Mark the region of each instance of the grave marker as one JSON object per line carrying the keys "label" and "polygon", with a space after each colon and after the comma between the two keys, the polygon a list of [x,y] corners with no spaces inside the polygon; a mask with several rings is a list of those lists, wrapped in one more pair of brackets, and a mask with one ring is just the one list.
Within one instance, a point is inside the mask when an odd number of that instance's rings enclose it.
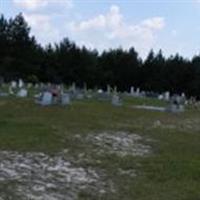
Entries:
{"label": "grave marker", "polygon": [[117,106],[121,106],[122,104],[122,103],[119,96],[115,94],[112,96],[112,105]]}
{"label": "grave marker", "polygon": [[69,105],[70,103],[70,95],[67,93],[65,93],[61,95],[61,104],[64,105]]}
{"label": "grave marker", "polygon": [[28,93],[28,91],[26,89],[22,88],[22,90],[21,88],[17,94],[18,97],[27,97]]}
{"label": "grave marker", "polygon": [[18,83],[18,87],[21,88],[24,86],[24,83],[22,79],[19,79]]}
{"label": "grave marker", "polygon": [[53,98],[52,93],[51,93],[47,91],[43,93],[41,99],[42,100],[37,101],[38,104],[39,102],[39,104],[44,106],[51,105],[53,100]]}

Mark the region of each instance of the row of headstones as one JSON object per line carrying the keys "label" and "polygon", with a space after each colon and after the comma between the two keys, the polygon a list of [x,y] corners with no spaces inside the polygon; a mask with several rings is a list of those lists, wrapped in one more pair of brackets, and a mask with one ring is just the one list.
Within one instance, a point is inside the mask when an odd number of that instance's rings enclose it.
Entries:
{"label": "row of headstones", "polygon": [[10,85],[9,83],[9,88],[13,89],[28,88],[26,89],[34,88],[36,89],[46,87],[44,86],[49,86],[49,87],[53,84],[49,83],[46,84],[42,83],[37,84],[39,83],[34,84],[30,83],[25,84],[22,79],[19,79],[19,81],[11,81]]}
{"label": "row of headstones", "polygon": [[60,97],[60,99],[55,98],[51,92],[47,91],[45,91],[45,93],[44,91],[38,99],[36,99],[36,103],[44,106],[56,104],[60,103],[62,105],[69,105],[71,101],[71,99],[69,93],[62,93]]}
{"label": "row of headstones", "polygon": [[[40,89],[44,87],[45,86],[51,87],[51,83],[46,84],[46,85],[43,83],[33,85],[32,83],[27,83],[26,85],[22,79],[17,80],[19,81],[12,81],[10,84],[9,89],[9,93],[14,93],[13,90],[14,89],[19,88],[26,88],[28,89],[34,86],[35,89]],[[130,93],[128,93],[132,96],[138,97],[142,97],[146,96],[146,94],[145,92],[140,90],[140,88],[136,88],[136,91],[133,85],[130,89]],[[159,98],[157,99],[169,101],[170,99],[170,92],[166,92],[157,96]],[[107,87],[106,94],[110,95],[111,94],[117,94],[117,87],[112,88],[110,85],[107,85]],[[70,91],[76,92],[76,85],[74,82],[70,88]],[[84,92],[87,93],[87,86],[88,85],[84,84]],[[101,89],[99,89],[98,92],[99,94],[105,92]],[[25,91],[22,91],[22,93],[25,93]],[[185,96],[183,93],[182,96]]]}
{"label": "row of headstones", "polygon": [[[151,92],[151,96],[153,97],[157,97],[160,100],[170,101],[173,96],[179,96],[177,95],[170,95],[170,93],[171,92],[167,91],[161,94],[159,94]],[[149,93],[147,92],[141,91],[140,88],[136,88],[136,91],[133,86],[130,89],[130,94],[131,96],[140,97],[148,96]],[[186,96],[183,92],[180,96],[180,98],[185,99],[186,99]]]}
{"label": "row of headstones", "polygon": [[[11,94],[15,94],[14,89],[21,89],[21,91],[18,91],[17,97],[18,96],[23,96],[23,97],[27,95],[27,91],[28,89],[33,87],[34,86],[35,89],[41,89],[45,87],[45,86],[50,87],[51,87],[51,83],[46,84],[42,83],[33,85],[32,83],[29,83],[25,84],[22,79],[19,79],[17,83],[17,81],[12,81],[10,84],[8,93]],[[102,89],[99,89],[97,92],[100,97],[100,98],[107,95],[107,96],[115,94],[116,95],[118,94],[117,87],[112,88],[110,85],[107,85],[107,89],[105,93]],[[145,92],[144,91],[140,91],[140,88],[137,88],[135,91],[133,86],[130,90],[130,95],[132,96],[139,97],[143,97],[145,96]],[[77,92],[76,84],[74,82],[69,89],[69,90],[73,92],[78,98],[82,99],[83,97],[83,95],[82,94]],[[84,92],[90,99],[92,95],[87,94],[88,91],[87,89],[87,85],[84,85]],[[167,99],[167,98],[168,97],[164,98]]]}
{"label": "row of headstones", "polygon": [[147,96],[152,97],[156,97],[160,100],[162,100],[169,101],[170,99],[170,93],[171,92],[167,91],[166,92],[162,94],[158,94],[153,92],[149,92],[141,91],[140,88],[136,88],[136,89],[132,86],[130,89],[130,96],[137,97],[149,97]]}
{"label": "row of headstones", "polygon": [[[36,102],[37,103],[41,105],[50,105],[54,104],[69,105],[73,99],[74,97],[72,93],[62,93],[59,98],[55,100],[55,96],[54,98],[53,95],[50,91],[46,91],[42,93],[40,97],[39,95],[38,101],[37,99]],[[116,106],[120,106],[122,105],[122,101],[119,95],[115,94],[113,95],[112,96],[111,101],[112,105]],[[85,98],[82,96],[77,96],[77,100],[78,98],[79,100]],[[80,95],[82,95],[81,93]]]}
{"label": "row of headstones", "polygon": [[[185,96],[183,93],[181,96],[177,95],[173,96],[170,98],[170,94],[171,93],[167,92],[162,95],[162,97],[158,96],[159,99],[163,99],[170,102],[170,104],[167,109],[173,112],[184,111]],[[97,94],[98,93],[100,98],[103,99],[111,99],[111,101],[112,105],[117,106],[123,105],[122,104],[122,100],[119,95],[116,87],[113,90],[108,84],[107,89],[107,91],[105,92],[101,89],[97,90]],[[61,96],[61,100],[60,100],[62,105],[66,105],[70,104],[71,100],[72,99],[73,99],[76,94],[76,96],[77,99],[82,99],[84,98],[84,94],[81,90],[77,90],[75,84],[72,84],[70,91],[72,91],[72,93],[63,93]],[[53,97],[51,93],[47,92],[46,92],[42,95],[44,100],[40,101],[40,104],[44,105],[48,105],[52,104],[53,100]],[[139,97],[139,88],[138,90],[137,88],[136,93]],[[87,89],[84,89],[84,91],[87,91]],[[134,90],[132,89],[131,89],[132,91]]]}
{"label": "row of headstones", "polygon": [[[113,87],[115,88],[113,90],[108,84],[107,87],[107,91],[105,92],[101,89],[100,89],[96,92],[99,94],[99,98],[104,100],[105,99],[110,99],[110,96],[112,100],[111,100],[113,105],[117,105],[118,106],[122,104],[122,101],[119,96],[117,91],[117,87]],[[64,96],[67,100],[64,101],[68,103],[63,103],[65,104],[69,104],[69,99],[74,98],[79,99],[83,99],[84,97],[84,95],[82,91],[81,90],[77,90],[76,87],[75,83],[73,83],[69,90],[73,92],[73,95],[68,95],[72,97],[67,97],[67,95],[64,95]],[[134,87],[131,87],[130,92],[131,95],[134,96],[144,96],[144,93],[140,92],[140,90],[138,87],[135,92],[134,89]],[[163,100],[170,101],[170,94],[169,92],[165,92],[165,93],[158,96],[158,99]],[[27,92],[25,89],[21,89],[16,96],[23,97],[27,96]],[[24,85],[22,80],[19,80],[19,87],[21,87]],[[84,92],[87,93],[87,86],[84,86]],[[185,96],[183,93],[180,97],[185,98]],[[44,84],[41,84],[41,88],[44,87]],[[50,84],[46,85],[50,87],[52,85]],[[16,87],[16,83],[12,85],[15,85]],[[46,96],[50,96],[50,93],[49,95]],[[92,97],[91,95],[90,98]],[[179,105],[178,103],[177,105]]]}
{"label": "row of headstones", "polygon": [[[107,91],[105,92],[101,89],[97,90],[98,95],[99,99],[111,99],[112,104],[116,106],[122,105],[122,101],[117,91],[117,87],[111,88],[111,86],[107,85]],[[61,96],[61,104],[66,105],[66,104],[70,104],[70,100],[74,98],[79,99],[84,99],[84,93],[86,94],[88,90],[86,85],[84,85],[84,92],[81,90],[77,90],[76,85],[74,82],[69,89],[70,92],[73,92],[71,93],[63,93]],[[17,88],[21,89],[15,94],[19,97],[27,97],[28,93],[28,88],[32,88],[33,84],[29,83],[25,85],[22,79],[18,79],[20,80],[18,82],[14,81],[11,82],[9,89],[9,94],[14,94],[14,93],[13,89]],[[47,91],[44,91],[40,96],[41,100],[42,98],[41,104],[46,104],[48,105],[53,103],[53,97],[51,93]],[[130,90],[130,95],[139,97],[140,96],[145,96],[145,92],[140,92],[140,88],[137,88],[135,91],[133,86]],[[170,101],[170,94],[169,92],[165,92],[165,93],[158,96],[158,99],[163,100]],[[42,84],[35,84],[34,87],[37,88],[41,89],[46,87],[50,87],[53,85],[49,83],[47,84],[40,83]],[[174,104],[172,100],[172,107],[179,106],[183,106],[179,103]],[[92,95],[87,94],[87,97],[92,98]],[[185,96],[183,93],[181,96],[182,100]],[[60,90],[62,86],[59,85],[58,87]]]}

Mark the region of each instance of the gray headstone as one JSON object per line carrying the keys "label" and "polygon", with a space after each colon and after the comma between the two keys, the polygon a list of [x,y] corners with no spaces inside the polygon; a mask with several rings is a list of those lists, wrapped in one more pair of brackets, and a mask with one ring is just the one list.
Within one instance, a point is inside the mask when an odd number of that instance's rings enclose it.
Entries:
{"label": "gray headstone", "polygon": [[137,88],[136,91],[136,96],[140,96],[140,88]]}
{"label": "gray headstone", "polygon": [[111,94],[111,89],[110,85],[107,85],[107,93],[108,95]]}
{"label": "gray headstone", "polygon": [[36,83],[34,86],[35,89],[38,89],[39,88],[39,84]]}
{"label": "gray headstone", "polygon": [[169,111],[175,113],[184,112],[184,105],[185,101],[181,96],[175,95],[171,98],[171,102],[168,108],[167,107],[167,111]]}
{"label": "gray headstone", "polygon": [[76,86],[75,82],[73,82],[71,88],[71,89],[75,94],[76,90]]}
{"label": "gray headstone", "polygon": [[61,95],[61,104],[64,105],[69,105],[70,103],[70,95],[67,93],[65,93]]}
{"label": "gray headstone", "polygon": [[134,87],[132,86],[130,90],[130,94],[133,95],[134,95]]}
{"label": "gray headstone", "polygon": [[41,100],[37,102],[40,104],[44,106],[49,105],[53,104],[52,103],[53,98],[52,93],[51,93],[47,91],[43,93],[42,96]]}
{"label": "gray headstone", "polygon": [[10,94],[4,92],[0,92],[0,97],[6,97]]}
{"label": "gray headstone", "polygon": [[122,104],[120,100],[120,97],[117,95],[113,95],[112,98],[112,105],[117,106],[121,106]]}
{"label": "gray headstone", "polygon": [[169,101],[170,99],[170,92],[166,91],[168,92],[165,92],[164,96],[164,100]]}
{"label": "gray headstone", "polygon": [[114,94],[117,94],[117,86],[115,86],[114,89]]}
{"label": "gray headstone", "polygon": [[80,93],[79,93],[77,94],[76,95],[76,99],[80,100],[84,99],[84,94]]}
{"label": "gray headstone", "polygon": [[87,85],[88,84],[84,83],[84,93],[86,94],[88,92]]}

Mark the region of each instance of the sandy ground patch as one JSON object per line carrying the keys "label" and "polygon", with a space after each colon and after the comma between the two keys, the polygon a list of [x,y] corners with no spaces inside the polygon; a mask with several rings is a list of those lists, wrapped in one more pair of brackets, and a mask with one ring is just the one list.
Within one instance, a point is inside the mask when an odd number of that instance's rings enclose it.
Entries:
{"label": "sandy ground patch", "polygon": [[[93,169],[89,168],[75,167],[72,163],[63,159],[62,155],[50,156],[43,153],[19,153],[15,152],[1,151],[0,154],[0,199],[8,199],[8,193],[10,194],[9,199],[15,199],[25,200],[29,199],[34,200],[73,200],[77,199],[79,192],[85,190],[96,193],[100,191],[104,191],[104,186],[100,179],[100,177],[97,172]],[[6,187],[7,184],[10,187]]]}
{"label": "sandy ground patch", "polygon": [[151,149],[152,148],[148,145],[142,143],[145,139],[143,138],[139,135],[135,134],[131,134],[124,132],[117,132],[113,133],[103,132],[105,133],[95,134],[91,134],[87,136],[86,140],[96,146],[95,150],[97,154],[103,154],[107,153],[112,154],[116,154],[119,156],[125,156],[129,155],[136,156],[144,156],[150,153]]}

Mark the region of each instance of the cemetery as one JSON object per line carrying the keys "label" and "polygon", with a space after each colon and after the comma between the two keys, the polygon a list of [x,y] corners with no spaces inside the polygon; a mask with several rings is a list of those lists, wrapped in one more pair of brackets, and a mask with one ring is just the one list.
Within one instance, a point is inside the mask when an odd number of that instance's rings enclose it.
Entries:
{"label": "cemetery", "polygon": [[0,0],[0,200],[200,200],[200,53],[199,49],[200,39],[199,34],[200,0],[184,1],[130,1],[114,0],[110,1],[92,0]]}
{"label": "cemetery", "polygon": [[191,100],[186,98],[184,94],[174,95],[168,92],[157,95],[131,87],[129,92],[119,92],[116,87],[107,86],[107,90],[100,89],[78,88],[74,82],[70,86],[47,83],[40,83],[34,84],[25,83],[22,79],[3,84],[0,88],[0,107],[1,111],[0,122],[0,199],[34,199],[53,199],[57,200],[64,199],[130,199],[166,199],[163,195],[174,197],[169,199],[182,199],[183,194],[189,198],[199,193],[199,185],[196,181],[199,175],[199,153],[200,111],[192,106]]}

